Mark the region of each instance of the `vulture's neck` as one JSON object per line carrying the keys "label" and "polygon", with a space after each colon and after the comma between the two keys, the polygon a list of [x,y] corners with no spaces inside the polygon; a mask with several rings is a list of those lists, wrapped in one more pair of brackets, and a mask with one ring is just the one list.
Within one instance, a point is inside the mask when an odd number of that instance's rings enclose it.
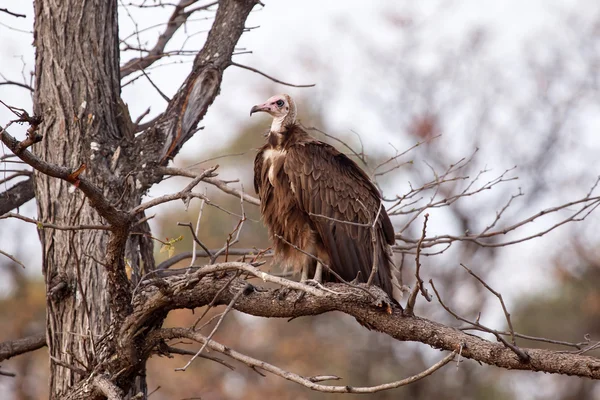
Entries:
{"label": "vulture's neck", "polygon": [[269,143],[274,146],[278,147],[282,146],[288,135],[288,132],[295,123],[295,113],[289,113],[284,116],[274,118],[272,123],[269,135]]}
{"label": "vulture's neck", "polygon": [[281,131],[275,131],[271,130],[267,137],[267,142],[270,147],[276,149],[282,149],[286,147],[291,143],[294,143],[302,138],[304,131],[298,127],[299,126],[294,123],[282,126]]}
{"label": "vulture's neck", "polygon": [[284,132],[286,128],[286,119],[287,115],[281,117],[273,118],[273,119],[270,131],[276,134],[280,134]]}

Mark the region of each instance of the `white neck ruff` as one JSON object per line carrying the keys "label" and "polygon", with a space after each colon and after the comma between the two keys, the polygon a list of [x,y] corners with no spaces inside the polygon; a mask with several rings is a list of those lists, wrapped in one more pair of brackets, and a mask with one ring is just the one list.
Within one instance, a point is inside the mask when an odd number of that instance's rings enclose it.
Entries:
{"label": "white neck ruff", "polygon": [[284,120],[284,116],[280,117],[274,118],[273,119],[271,127],[271,132],[275,132],[278,133],[282,132],[284,128],[283,125]]}

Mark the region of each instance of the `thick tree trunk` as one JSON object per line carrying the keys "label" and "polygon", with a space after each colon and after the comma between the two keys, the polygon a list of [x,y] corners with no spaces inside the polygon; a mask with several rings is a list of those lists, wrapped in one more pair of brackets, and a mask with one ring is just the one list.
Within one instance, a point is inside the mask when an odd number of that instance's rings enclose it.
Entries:
{"label": "thick tree trunk", "polygon": [[[47,343],[50,354],[50,399],[101,399],[129,391],[129,396],[146,393],[144,365],[148,354],[140,354],[145,335],[160,326],[166,313],[156,313],[134,332],[121,330],[132,310],[132,293],[143,273],[154,269],[151,240],[141,233],[150,232],[146,222],[137,223],[144,215],[130,213],[141,201],[143,191],[162,179],[161,172],[151,167],[168,161],[193,134],[197,125],[218,93],[223,72],[227,68],[249,12],[255,4],[254,0],[222,0],[203,50],[197,55],[192,71],[157,124],[136,138],[127,109],[120,98],[117,0],[35,0],[36,81],[34,99],[34,113],[44,119],[39,129],[44,139],[30,148],[41,161],[34,160],[24,152],[20,156],[35,168],[34,185],[40,221],[65,226],[89,226],[71,230],[40,230],[47,295]],[[5,134],[2,141],[18,154],[19,142]],[[131,268],[132,278],[125,276],[126,262]],[[89,229],[90,225],[104,225],[103,229]],[[83,177],[79,182],[75,170]]]}
{"label": "thick tree trunk", "polygon": [[[126,209],[139,203],[141,194],[124,184],[121,173],[127,166],[126,150],[133,137],[128,130],[128,117],[120,100],[117,0],[92,0],[83,2],[79,0],[36,0],[35,5],[36,87],[34,98],[34,112],[45,117],[41,129],[43,141],[33,147],[35,153],[47,162],[75,170],[85,164],[84,175],[100,188],[108,201]],[[99,344],[108,330],[112,317],[109,305],[111,294],[107,286],[108,274],[102,264],[106,255],[110,234],[108,230],[39,231],[43,248],[43,269],[47,290],[47,340],[50,356],[50,397],[57,399],[83,377],[66,365],[84,369],[97,364]],[[82,193],[73,184],[35,172],[35,190],[40,220],[61,225],[106,224]]]}

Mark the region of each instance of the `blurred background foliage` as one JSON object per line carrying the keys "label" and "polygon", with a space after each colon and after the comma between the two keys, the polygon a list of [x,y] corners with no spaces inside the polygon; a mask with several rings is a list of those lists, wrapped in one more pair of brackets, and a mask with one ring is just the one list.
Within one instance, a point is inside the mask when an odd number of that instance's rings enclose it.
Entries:
{"label": "blurred background foliage", "polygon": [[[568,8],[569,12],[555,11],[556,29],[533,35],[523,44],[521,64],[508,68],[494,58],[493,34],[482,25],[463,31],[458,39],[425,46],[424,32],[443,22],[454,2],[442,2],[438,10],[421,19],[417,10],[391,8],[380,11],[381,36],[340,18],[332,24],[333,35],[351,39],[353,52],[370,61],[369,74],[348,78],[352,65],[337,65],[300,47],[297,59],[308,74],[328,83],[316,96],[311,91],[294,91],[303,125],[324,130],[360,152],[362,140],[368,163],[363,167],[373,175],[375,167],[395,154],[419,142],[429,141],[399,160],[399,168],[376,179],[387,196],[405,192],[409,182],[416,187],[444,168],[479,149],[466,171],[472,177],[489,167],[496,175],[518,164],[518,181],[460,201],[443,210],[432,210],[430,235],[463,233],[484,228],[512,195],[524,191],[504,216],[506,226],[549,206],[576,199],[589,190],[600,170],[598,81],[600,61],[600,7]],[[570,224],[543,238],[506,248],[483,248],[464,242],[437,256],[423,258],[425,281],[432,277],[446,302],[463,316],[474,319],[481,313],[481,322],[497,329],[507,329],[497,299],[458,266],[464,262],[504,295],[518,333],[573,342],[600,339],[600,239],[597,215],[591,215],[585,223]],[[338,312],[288,321],[252,317],[232,311],[214,338],[237,350],[302,375],[336,375],[344,378],[336,384],[374,385],[417,374],[442,357],[440,352],[419,344],[398,342],[358,325],[354,319]],[[430,377],[409,386],[367,396],[374,399],[546,399],[567,400],[600,398],[600,384],[585,379],[502,370],[463,359],[460,365],[450,365]],[[190,356],[155,356],[149,361],[147,375],[152,399],[317,399],[348,398],[353,396],[316,393],[272,375],[263,376],[241,364],[231,364],[235,369],[204,359],[197,360],[187,372],[175,372]],[[178,166],[200,170],[219,163],[220,179],[240,180],[236,186],[254,195],[252,180],[254,155],[264,139],[266,120],[257,116],[237,125],[236,133],[223,140],[219,127],[209,126],[202,142],[176,159]],[[43,283],[39,274],[30,274],[6,259],[0,258],[4,292],[0,294],[0,342],[43,330],[45,301]],[[14,378],[0,376],[0,397],[18,400],[46,398],[47,356],[44,349],[3,362],[2,369],[17,374]],[[170,256],[160,250],[162,241],[184,236],[175,246],[175,254],[192,250],[190,231],[176,222],[195,224],[201,203],[194,201],[187,210],[182,203],[160,209],[152,221],[157,264]],[[238,223],[239,217],[207,205],[204,209],[198,237],[210,248],[220,248]],[[342,97],[361,97],[364,106],[347,112],[364,113],[367,120],[375,122],[372,130],[352,132],[356,127],[341,124],[330,116]],[[244,205],[248,218],[236,247],[265,249],[269,244],[257,207]],[[462,326],[433,302],[418,301],[416,314],[458,327]],[[240,201],[207,184],[206,190],[212,203],[240,215]],[[204,309],[172,311],[165,326],[191,326]],[[255,90],[246,107],[282,91],[282,87],[262,80],[260,90]],[[414,255],[396,256],[406,284],[413,285]],[[174,177],[161,185],[169,192],[184,186],[186,181]],[[521,346],[575,350],[551,344],[518,340]],[[13,254],[19,258],[39,245],[17,246]],[[521,231],[519,237],[541,231],[545,225],[536,224]],[[0,227],[1,237],[14,239],[20,232]],[[313,131],[317,137],[345,151],[339,142]],[[221,119],[231,108],[218,103],[215,111]],[[408,230],[413,237],[419,237],[420,222]],[[180,343],[179,347],[196,351],[199,345]],[[188,267],[189,258],[173,267]],[[404,220],[396,217],[395,226],[402,227]],[[462,184],[444,188],[449,193]],[[223,309],[210,310],[209,318]],[[277,272],[277,265],[263,267]]]}

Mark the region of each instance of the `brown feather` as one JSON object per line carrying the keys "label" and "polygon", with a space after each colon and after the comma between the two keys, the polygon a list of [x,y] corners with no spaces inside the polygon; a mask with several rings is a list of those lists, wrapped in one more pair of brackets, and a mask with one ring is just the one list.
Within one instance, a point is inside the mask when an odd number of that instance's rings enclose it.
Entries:
{"label": "brown feather", "polygon": [[[276,253],[284,264],[300,269],[304,267],[314,268],[316,263],[314,259],[303,254],[275,236],[280,234],[287,241],[320,258],[345,280],[350,281],[356,278],[361,282],[366,282],[371,272],[374,256],[378,265],[378,273],[373,282],[393,297],[391,252],[388,246],[394,243],[394,230],[386,211],[382,208],[375,226],[376,245],[374,255],[371,237],[372,233],[370,226],[360,226],[355,224],[372,224],[380,209],[381,197],[377,189],[356,163],[333,147],[313,138],[297,125],[292,125],[280,134],[271,133],[267,142],[260,150],[255,160],[254,170],[255,174],[254,186],[261,200],[261,212],[274,244]],[[335,280],[325,272],[324,280]],[[321,216],[333,218],[335,222]],[[276,140],[270,137],[277,135]]]}

